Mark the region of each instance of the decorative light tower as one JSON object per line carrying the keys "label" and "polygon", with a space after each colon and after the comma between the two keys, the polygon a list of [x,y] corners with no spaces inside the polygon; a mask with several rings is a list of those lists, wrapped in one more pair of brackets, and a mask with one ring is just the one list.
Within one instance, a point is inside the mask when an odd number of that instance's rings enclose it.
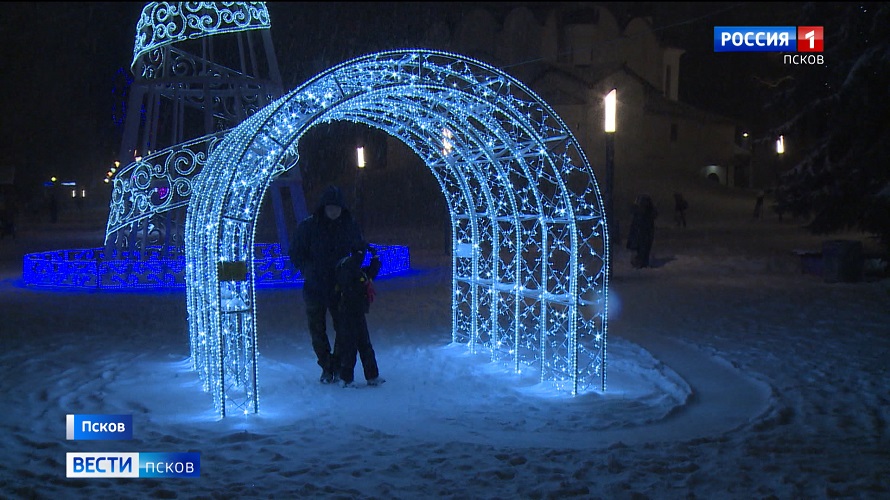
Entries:
{"label": "decorative light tower", "polygon": [[[106,240],[106,254],[146,256],[149,245],[158,245],[163,255],[170,249],[182,249],[185,211],[191,191],[191,179],[199,173],[205,161],[226,131],[239,124],[282,95],[283,87],[270,33],[271,23],[265,2],[152,2],[145,5],[137,25],[131,71],[133,75],[119,156],[125,165],[111,180],[114,186]],[[289,240],[281,191],[289,190],[294,216],[298,221],[308,214],[299,169],[293,169],[276,180],[269,190],[280,240],[285,247]]]}

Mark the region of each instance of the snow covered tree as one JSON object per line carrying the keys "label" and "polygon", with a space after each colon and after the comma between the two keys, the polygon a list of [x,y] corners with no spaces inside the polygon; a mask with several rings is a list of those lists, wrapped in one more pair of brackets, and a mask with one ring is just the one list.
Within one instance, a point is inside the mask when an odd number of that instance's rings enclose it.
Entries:
{"label": "snow covered tree", "polygon": [[878,236],[886,249],[890,252],[890,29],[890,3],[862,3],[809,4],[798,23],[802,26],[825,25],[823,67],[798,66],[788,87],[781,90],[771,106],[776,115],[787,118],[778,122],[773,133],[792,138],[801,152],[795,165],[782,175],[776,194],[779,210],[809,219],[809,228],[815,233],[828,233],[846,229],[860,230]]}

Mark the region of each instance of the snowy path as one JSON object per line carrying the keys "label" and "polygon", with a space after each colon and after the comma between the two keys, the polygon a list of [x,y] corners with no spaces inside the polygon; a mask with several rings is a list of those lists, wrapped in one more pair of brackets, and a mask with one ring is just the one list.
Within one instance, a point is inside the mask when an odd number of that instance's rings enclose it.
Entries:
{"label": "snowy path", "polygon": [[688,344],[673,340],[651,338],[642,344],[647,350],[674,370],[693,388],[694,395],[687,405],[679,409],[675,414],[660,422],[652,424],[627,438],[620,438],[624,442],[683,440],[714,435],[729,431],[756,419],[767,410],[771,392],[768,386],[745,375],[722,359],[713,357]]}
{"label": "snowy path", "polygon": [[[409,412],[404,406],[412,400],[406,388],[396,381],[381,389],[388,392],[386,399],[375,397],[362,401],[362,426],[401,436],[410,437],[423,441],[458,441],[496,446],[525,447],[547,447],[571,449],[599,448],[615,443],[634,444],[647,442],[680,441],[721,434],[755,419],[766,410],[770,392],[765,385],[745,376],[733,367],[689,345],[669,340],[653,340],[643,346],[681,376],[694,392],[689,400],[677,406],[671,414],[653,422],[625,427],[611,426],[604,429],[591,428],[583,423],[583,412],[600,412],[595,399],[587,398],[580,404],[558,409],[567,420],[578,420],[577,424],[561,430],[548,429],[545,433],[536,432],[525,420],[535,418],[534,410],[522,411],[523,403],[534,405],[533,401],[517,401],[510,408],[519,411],[520,415],[503,414],[494,419],[481,418],[491,414],[474,415],[472,406],[455,401],[430,407],[412,406]],[[636,402],[628,397],[621,404],[631,406]],[[622,397],[610,389],[606,398]],[[559,425],[545,418],[546,425]],[[441,393],[447,397],[451,391],[442,389]],[[429,391],[436,392],[436,387],[428,387]],[[452,412],[443,414],[445,407]]]}

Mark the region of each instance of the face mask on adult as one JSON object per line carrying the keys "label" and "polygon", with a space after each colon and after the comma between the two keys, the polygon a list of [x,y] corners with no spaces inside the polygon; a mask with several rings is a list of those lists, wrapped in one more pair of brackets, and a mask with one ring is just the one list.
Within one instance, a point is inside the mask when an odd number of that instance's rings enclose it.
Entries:
{"label": "face mask on adult", "polygon": [[340,206],[334,205],[325,205],[325,215],[331,220],[336,220],[341,215],[342,209]]}

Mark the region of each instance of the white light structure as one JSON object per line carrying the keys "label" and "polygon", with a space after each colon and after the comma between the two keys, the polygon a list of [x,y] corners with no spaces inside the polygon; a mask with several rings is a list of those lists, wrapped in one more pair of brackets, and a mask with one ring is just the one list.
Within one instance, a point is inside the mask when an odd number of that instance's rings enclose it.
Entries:
{"label": "white light structure", "polygon": [[365,165],[364,148],[362,147],[358,147],[356,148],[357,158],[357,168],[364,168],[366,164]]}
{"label": "white light structure", "polygon": [[452,340],[508,366],[514,371],[537,370],[541,381],[573,394],[605,388],[608,286],[608,237],[602,199],[591,168],[575,137],[553,109],[522,83],[490,65],[455,54],[426,50],[402,50],[372,54],[334,66],[250,117],[223,137],[194,179],[185,225],[186,285],[192,361],[220,415],[258,411],[256,302],[253,273],[255,224],[266,189],[275,178],[297,164],[299,139],[314,125],[332,121],[351,121],[379,129],[404,142],[421,158],[437,180],[448,204],[452,231]]}
{"label": "white light structure", "polygon": [[785,153],[784,136],[780,135],[776,142],[776,153],[780,155]]}

